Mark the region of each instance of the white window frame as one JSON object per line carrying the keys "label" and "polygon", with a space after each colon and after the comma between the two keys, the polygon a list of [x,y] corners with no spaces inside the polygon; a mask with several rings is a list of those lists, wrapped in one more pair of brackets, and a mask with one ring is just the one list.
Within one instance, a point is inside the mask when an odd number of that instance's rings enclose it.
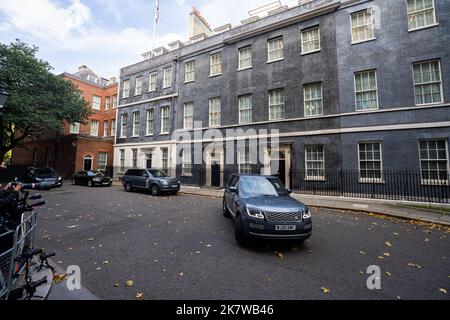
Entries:
{"label": "white window frame", "polygon": [[[101,171],[106,172],[107,168],[108,160],[108,153],[106,152],[102,152],[102,151],[98,153],[98,157],[97,164],[98,171]],[[101,155],[105,155],[104,162],[102,159]],[[104,163],[104,168],[103,165],[103,161]]]}
{"label": "white window frame", "polygon": [[[448,186],[449,184],[450,163],[449,156],[448,139],[444,138],[437,138],[433,139],[422,139],[418,141],[419,159],[421,179],[421,184],[424,185],[429,185]],[[423,160],[421,154],[421,148],[420,143],[423,142],[429,142],[432,141],[444,141],[445,143],[446,162],[447,176],[447,180],[435,179],[424,179],[423,176],[423,172],[424,170],[422,164],[423,161],[429,161],[427,162],[436,161],[444,161],[441,159],[427,159]],[[428,147],[428,143],[427,146],[427,151],[429,150]]]}
{"label": "white window frame", "polygon": [[192,152],[191,150],[192,149],[183,149],[182,160],[182,176],[192,176],[193,174]]}
{"label": "white window frame", "polygon": [[[424,61],[416,62],[412,64],[412,73],[413,79],[414,95],[415,105],[418,106],[434,105],[443,103],[444,101],[443,84],[442,74],[441,61],[440,59],[434,59],[432,60],[428,60]],[[427,103],[417,104],[416,99],[416,87],[418,86],[422,86],[422,87],[426,85],[436,84],[438,82],[436,81],[424,82],[417,84],[415,83],[414,68],[415,65],[421,65],[421,69],[422,69],[422,65],[426,63],[432,63],[437,61],[439,69],[440,85],[440,100],[439,102],[435,102]]]}
{"label": "white window frame", "polygon": [[[384,178],[383,156],[382,143],[381,141],[360,141],[357,143],[358,161],[358,173],[359,183],[366,183],[381,184],[385,183]],[[379,178],[362,178],[361,175],[361,169],[360,148],[360,144],[379,144],[380,150],[380,173],[381,177]],[[376,161],[374,160],[363,160],[366,161]]]}
{"label": "white window frame", "polygon": [[[161,112],[161,130],[160,135],[165,135],[170,133],[170,107],[168,106],[164,106],[160,108]],[[164,120],[166,120],[167,118],[167,130],[164,130]],[[167,115],[165,112],[167,109]]]}
{"label": "white window frame", "polygon": [[132,128],[133,132],[132,133],[132,137],[139,137],[140,135],[140,112],[138,111],[134,111],[132,115],[133,115],[133,124]]}
{"label": "white window frame", "polygon": [[[304,84],[303,87],[304,109],[304,116],[307,117],[312,117],[319,116],[323,115],[323,86],[322,82],[314,82],[316,83],[312,83]],[[316,98],[307,99],[306,94],[306,90],[316,86],[319,85],[320,87],[320,99]],[[316,101],[320,100],[320,112],[312,114],[307,114],[307,103]]]}
{"label": "white window frame", "polygon": [[[128,114],[122,114],[120,120],[121,120],[120,125],[120,138],[126,138],[127,136],[128,117]],[[125,120],[127,121],[124,121]]]}
{"label": "white window frame", "polygon": [[[248,124],[252,123],[253,119],[253,96],[250,94],[245,94],[247,95],[242,95],[238,97],[239,111],[239,124]],[[250,119],[248,122],[244,122],[242,118],[241,113],[246,111],[250,111]],[[250,102],[249,106],[244,107],[242,103],[244,98],[249,98]]]}
{"label": "white window frame", "polygon": [[185,63],[185,83],[195,82],[195,60],[193,60]]}
{"label": "white window frame", "polygon": [[[193,102],[188,102],[183,104],[183,129],[188,129],[186,130],[193,129],[193,114],[194,106]],[[190,107],[190,111],[187,115],[187,111]],[[189,107],[188,109],[185,107]]]}
{"label": "white window frame", "polygon": [[105,111],[109,111],[111,108],[111,96],[109,96],[105,98]]}
{"label": "white window frame", "polygon": [[135,96],[137,96],[142,95],[143,91],[143,76],[137,76],[135,80]]}
{"label": "white window frame", "polygon": [[[217,127],[221,126],[221,99],[220,97],[216,97],[214,98],[210,98],[209,101],[209,127]],[[218,101],[218,110],[212,110],[212,107],[216,107],[212,103],[216,101]]]}
{"label": "white window frame", "polygon": [[[313,53],[320,52],[321,50],[321,40],[320,27],[318,26],[314,26],[306,29],[301,30],[301,47],[302,55],[305,55]],[[305,34],[313,31],[316,30],[317,30],[318,36],[318,43],[319,47],[316,49],[315,49],[308,51],[305,50],[305,42],[314,42],[311,40],[305,40]]]}
{"label": "white window frame", "polygon": [[130,96],[130,80],[128,79],[129,80],[124,80],[123,82],[123,86],[122,97],[125,98],[129,98]]}
{"label": "white window frame", "polygon": [[116,136],[116,120],[114,119],[111,120],[110,132],[110,136]]}
{"label": "white window frame", "polygon": [[109,120],[104,120],[103,123],[103,136],[105,137],[109,136],[110,130],[109,124],[110,124]]}
{"label": "white window frame", "polygon": [[[284,40],[282,36],[278,36],[280,37],[273,38],[268,40],[267,43],[267,63],[270,63],[284,60],[284,44],[283,40]],[[276,42],[276,41],[280,41],[281,45],[281,48],[273,49],[271,49],[271,43]],[[281,52],[281,57],[279,57],[271,58],[271,55],[275,55],[275,52]]]}
{"label": "white window frame", "polygon": [[74,123],[69,125],[69,133],[72,134],[79,134],[80,132],[80,123]]}
{"label": "white window frame", "polygon": [[[376,39],[375,34],[375,20],[374,22],[375,17],[374,12],[374,8],[369,7],[365,9],[350,13],[351,36],[351,43],[353,44],[357,44],[366,42],[371,41]],[[363,13],[368,14],[366,13],[370,12],[372,22],[371,24],[367,24],[360,26],[356,26],[356,28],[353,24],[353,16],[356,15]],[[366,27],[364,28],[368,28],[368,26],[371,26],[372,37],[367,38],[362,40],[355,40],[353,31],[356,29]]]}
{"label": "white window frame", "polygon": [[163,71],[163,89],[170,88],[172,87],[173,75],[173,68],[171,65],[170,67],[164,68]]}
{"label": "white window frame", "polygon": [[[283,120],[286,118],[285,102],[286,102],[285,91],[284,89],[272,89],[274,90],[270,90],[268,95],[269,117],[269,121],[272,121]],[[281,104],[276,104],[272,105],[271,102],[271,94],[278,91],[281,91],[283,95],[283,103]],[[282,106],[282,112],[283,116],[282,117],[274,118],[273,119],[271,109],[274,107],[279,107],[277,106]]]}
{"label": "white window frame", "polygon": [[125,149],[119,149],[119,173],[124,173],[125,171]]}
{"label": "white window frame", "polygon": [[157,87],[157,72],[153,72],[149,74],[149,79],[148,92],[152,92],[156,91]]}
{"label": "white window frame", "polygon": [[250,159],[250,150],[246,148],[245,149],[241,149],[237,152],[238,172],[240,174],[250,174],[252,173],[252,169]]}
{"label": "white window frame", "polygon": [[[148,108],[146,112],[146,136],[152,136],[154,135],[155,127],[154,128],[155,122],[155,109],[153,108]],[[150,116],[151,114],[151,118]],[[151,122],[151,126],[150,124]]]}
{"label": "white window frame", "polygon": [[[370,69],[372,70],[367,70],[355,72],[354,75],[354,88],[355,108],[356,112],[364,112],[376,110],[379,110],[379,104],[378,89],[377,70],[375,69]],[[374,71],[375,79],[375,89],[357,91],[356,78],[357,75],[370,73]],[[364,93],[366,92],[370,92],[375,90],[376,94],[376,106],[375,108],[363,109],[358,109],[358,102],[357,98],[358,94]]]}
{"label": "white window frame", "polygon": [[[324,145],[305,145],[305,180],[310,181],[325,181],[325,150]],[[316,148],[321,146],[322,150],[322,160],[308,160],[308,148]],[[308,175],[308,171],[310,168],[307,166],[311,163],[319,163],[321,164],[321,168],[317,169],[318,168],[311,168],[312,171],[313,170],[322,170],[323,175],[313,176]]]}
{"label": "white window frame", "polygon": [[101,110],[102,97],[97,95],[93,95],[92,100],[92,109],[97,110]]}
{"label": "white window frame", "polygon": [[[95,136],[98,137],[99,135],[99,121],[97,120],[90,120],[90,134],[91,136]],[[94,133],[93,128],[96,128],[96,130]],[[92,125],[95,124],[96,124],[96,127]]]}
{"label": "white window frame", "polygon": [[[407,0],[407,11],[408,27],[408,31],[411,32],[428,28],[438,26],[439,24],[437,21],[436,11],[435,4],[435,0],[432,0],[432,4],[433,4],[432,8],[418,10],[411,12],[409,10],[409,0]],[[428,25],[414,28],[411,28],[411,17],[412,15],[416,15],[423,12],[428,10],[432,10],[433,12],[433,23]],[[413,1],[416,3],[416,1],[414,0]]]}
{"label": "white window frame", "polygon": [[167,147],[163,147],[162,149],[161,147],[161,159],[162,169],[166,174],[168,173],[169,165],[169,150]]}
{"label": "white window frame", "polygon": [[[238,70],[238,71],[243,70],[250,69],[252,68],[253,60],[253,56],[252,58],[253,53],[252,51],[252,47],[251,45],[239,49],[238,52],[238,56],[239,60],[238,65],[239,63]],[[250,55],[251,56],[242,58],[243,52],[247,52],[246,51],[250,51]],[[245,66],[243,66],[243,61],[244,61],[248,63],[249,61],[249,65]]]}
{"label": "white window frame", "polygon": [[[210,77],[214,77],[217,76],[222,75],[222,67],[223,69],[222,62],[223,62],[222,59],[223,59],[222,54],[221,52],[213,54],[210,57]],[[217,61],[213,61],[215,60],[216,57],[217,59]]]}
{"label": "white window frame", "polygon": [[117,107],[117,95],[113,95],[112,97],[112,101],[113,109],[116,109]]}

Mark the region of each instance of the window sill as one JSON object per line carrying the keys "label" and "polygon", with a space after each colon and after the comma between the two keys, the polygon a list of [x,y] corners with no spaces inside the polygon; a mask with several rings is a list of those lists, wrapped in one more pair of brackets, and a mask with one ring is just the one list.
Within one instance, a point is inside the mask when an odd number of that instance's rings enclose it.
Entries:
{"label": "window sill", "polygon": [[156,88],[155,90],[147,91],[147,93],[152,93],[156,92]]}
{"label": "window sill", "polygon": [[303,56],[316,53],[321,52],[321,49],[317,49],[317,50],[301,53],[301,56]]}
{"label": "window sill", "polygon": [[218,73],[220,74],[210,75],[209,74],[209,78],[217,77],[222,75],[222,73]]}
{"label": "window sill", "polygon": [[181,176],[184,177],[193,177],[193,174],[184,173],[183,172]]}
{"label": "window sill", "polygon": [[365,179],[361,178],[359,179],[359,183],[364,184],[385,184],[385,181],[383,179],[379,179],[363,178]]}
{"label": "window sill", "polygon": [[119,139],[126,139],[128,137],[124,136],[120,136]]}
{"label": "window sill", "polygon": [[326,181],[325,177],[306,177],[305,176],[304,181],[313,182],[324,182]]}
{"label": "window sill", "polygon": [[172,87],[173,86],[168,86],[166,87],[162,87],[162,89],[171,89]]}
{"label": "window sill", "polygon": [[133,135],[133,136],[130,137],[132,138],[139,138],[141,136],[137,135]]}
{"label": "window sill", "polygon": [[152,137],[155,135],[153,134],[146,134],[145,137]]}
{"label": "window sill", "polygon": [[449,186],[449,181],[443,180],[439,180],[435,179],[437,180],[421,180],[421,185],[424,186]]}
{"label": "window sill", "polygon": [[184,81],[184,84],[194,83],[195,81],[196,80],[192,80],[188,81]]}
{"label": "window sill", "polygon": [[350,44],[355,45],[367,42],[375,41],[376,39],[376,37],[368,39],[367,39],[355,42],[351,41],[353,42]]}
{"label": "window sill", "polygon": [[241,71],[249,70],[253,68],[253,66],[249,66],[251,67],[241,68],[237,69],[238,72]]}
{"label": "window sill", "polygon": [[287,120],[285,118],[281,118],[271,119],[269,117],[269,121],[276,121]]}
{"label": "window sill", "polygon": [[435,27],[439,26],[439,23],[436,23],[426,26],[413,29],[408,29],[408,32],[413,32],[422,30]]}
{"label": "window sill", "polygon": [[304,117],[307,118],[312,118],[319,117],[323,116],[323,113],[320,114],[308,115],[305,114]]}
{"label": "window sill", "polygon": [[209,125],[209,128],[216,128],[221,127],[220,123],[219,125]]}
{"label": "window sill", "polygon": [[137,97],[142,95],[142,93],[138,94],[134,94],[134,97]]}
{"label": "window sill", "polygon": [[163,136],[170,135],[170,133],[168,132],[164,132],[166,133],[161,133],[158,135]]}
{"label": "window sill", "polygon": [[379,110],[378,106],[377,108],[375,108],[360,110],[356,109],[356,112],[359,113],[363,113],[373,111]]}
{"label": "window sill", "polygon": [[283,58],[280,59],[268,61],[265,63],[269,64],[282,61],[285,59]]}

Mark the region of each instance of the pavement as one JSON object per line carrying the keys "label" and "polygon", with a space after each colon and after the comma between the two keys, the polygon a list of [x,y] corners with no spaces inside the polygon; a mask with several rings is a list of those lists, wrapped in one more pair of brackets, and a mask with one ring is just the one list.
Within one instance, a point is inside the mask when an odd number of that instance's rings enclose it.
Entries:
{"label": "pavement", "polygon": [[[450,204],[433,204],[413,202],[376,199],[368,199],[322,196],[298,194],[292,194],[293,197],[309,206],[336,209],[351,210],[355,210],[386,215],[403,219],[410,219],[424,222],[450,226],[450,214],[438,212],[434,210],[429,210],[422,208],[415,208],[410,206],[431,205],[446,208],[450,208]],[[205,188],[191,187],[182,187],[181,192],[185,194],[223,198],[223,190]]]}
{"label": "pavement", "polygon": [[[255,299],[279,299],[292,300],[315,299],[325,300],[358,299],[382,300],[401,299],[434,299],[449,300],[450,284],[450,229],[440,225],[406,220],[364,212],[312,207],[313,221],[313,236],[301,247],[296,242],[258,241],[245,248],[239,247],[234,240],[234,228],[232,220],[224,218],[221,211],[222,200],[212,194],[201,196],[190,194],[154,197],[147,193],[126,193],[121,187],[99,188],[67,185],[43,194],[48,203],[39,209],[37,245],[58,252],[54,261],[63,271],[74,264],[81,269],[81,282],[85,291],[77,296],[77,291],[58,294],[58,288],[64,289],[64,281],[53,289],[49,299],[160,299],[164,300]],[[371,290],[367,288],[368,266],[380,267],[381,290]]]}

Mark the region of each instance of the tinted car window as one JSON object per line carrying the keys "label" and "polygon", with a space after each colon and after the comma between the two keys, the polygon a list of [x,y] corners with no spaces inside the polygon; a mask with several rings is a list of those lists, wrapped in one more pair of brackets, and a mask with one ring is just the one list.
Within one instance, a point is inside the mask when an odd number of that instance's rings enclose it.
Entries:
{"label": "tinted car window", "polygon": [[240,191],[243,197],[249,197],[272,196],[283,196],[287,195],[284,186],[278,178],[274,178],[262,177],[255,176],[253,177],[241,177],[239,185],[240,185]]}
{"label": "tinted car window", "polygon": [[237,182],[238,182],[238,176],[235,176],[231,177],[229,184],[230,187],[235,187]]}
{"label": "tinted car window", "polygon": [[56,175],[56,173],[53,169],[49,168],[37,168],[32,171],[32,173],[38,175]]}
{"label": "tinted car window", "polygon": [[163,172],[159,170],[148,170],[153,177],[160,178],[164,178],[168,176]]}
{"label": "tinted car window", "polygon": [[134,176],[135,174],[135,170],[128,170],[125,175],[130,176]]}

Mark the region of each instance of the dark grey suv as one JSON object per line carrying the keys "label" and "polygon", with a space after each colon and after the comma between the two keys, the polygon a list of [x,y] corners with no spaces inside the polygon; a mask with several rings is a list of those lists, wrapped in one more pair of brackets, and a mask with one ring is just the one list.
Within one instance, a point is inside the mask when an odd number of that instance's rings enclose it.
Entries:
{"label": "dark grey suv", "polygon": [[287,239],[296,240],[303,242],[311,236],[312,232],[312,224],[311,213],[307,206],[296,200],[289,195],[290,191],[286,190],[283,184],[278,178],[270,176],[248,175],[232,175],[226,187],[223,202],[223,212],[225,216],[234,218],[235,224],[235,237],[238,244],[244,245],[249,237],[255,238],[272,239]]}
{"label": "dark grey suv", "polygon": [[180,181],[177,179],[168,177],[164,172],[160,170],[150,169],[129,169],[123,177],[122,183],[126,191],[130,192],[136,189],[149,190],[153,196],[157,196],[158,194],[163,193],[175,194],[179,192],[181,185]]}

